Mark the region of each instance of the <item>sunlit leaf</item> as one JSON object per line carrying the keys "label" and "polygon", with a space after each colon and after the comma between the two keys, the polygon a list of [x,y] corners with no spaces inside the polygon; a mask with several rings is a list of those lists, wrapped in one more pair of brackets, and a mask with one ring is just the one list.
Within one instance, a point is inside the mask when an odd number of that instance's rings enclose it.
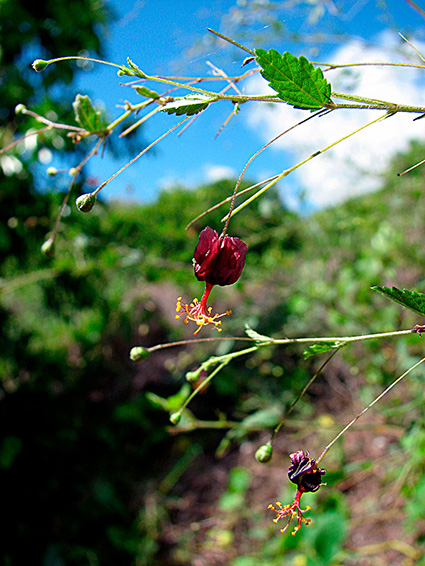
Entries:
{"label": "sunlit leaf", "polygon": [[210,103],[216,99],[200,94],[190,94],[182,98],[177,98],[172,101],[165,104],[161,109],[169,114],[186,115],[190,116],[198,113],[207,108]]}
{"label": "sunlit leaf", "polygon": [[249,338],[253,339],[257,342],[269,342],[271,341],[270,337],[263,335],[260,334],[254,330],[247,324],[245,324],[245,332]]}
{"label": "sunlit leaf", "polygon": [[401,290],[395,287],[390,288],[383,286],[373,286],[372,289],[382,294],[393,301],[412,311],[421,316],[425,316],[425,294],[405,289]]}
{"label": "sunlit leaf", "polygon": [[315,355],[340,348],[345,344],[341,341],[327,341],[315,343],[309,346],[303,353],[304,358],[306,359]]}
{"label": "sunlit leaf", "polygon": [[281,54],[272,48],[268,51],[261,49],[256,49],[256,59],[261,68],[261,73],[282,100],[296,108],[315,110],[322,108],[326,104],[330,102],[331,86],[324,77],[321,69],[315,67],[303,56],[297,57],[288,52]]}
{"label": "sunlit leaf", "polygon": [[133,87],[134,89],[138,94],[147,98],[151,98],[155,100],[156,100],[160,98],[160,96],[157,92],[150,89],[144,86],[139,86],[137,85]]}
{"label": "sunlit leaf", "polygon": [[103,119],[101,111],[96,109],[92,104],[90,98],[86,95],[77,94],[76,98],[72,105],[75,113],[75,117],[77,121],[87,132],[94,133],[98,133],[103,131],[105,127],[105,123]]}

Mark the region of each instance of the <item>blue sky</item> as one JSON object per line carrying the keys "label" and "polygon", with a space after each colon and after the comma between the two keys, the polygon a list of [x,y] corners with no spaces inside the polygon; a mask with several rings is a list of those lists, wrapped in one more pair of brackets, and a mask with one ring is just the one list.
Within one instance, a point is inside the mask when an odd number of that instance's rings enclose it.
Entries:
{"label": "blue sky", "polygon": [[[113,0],[112,5],[117,17],[111,26],[107,37],[105,58],[112,62],[124,64],[128,56],[148,73],[161,75],[182,74],[193,76],[212,74],[207,61],[221,68],[229,75],[241,74],[240,64],[245,55],[225,44],[220,46],[208,44],[206,27],[222,31],[229,29],[229,11],[238,7],[236,0],[187,1],[155,0]],[[193,186],[232,172],[238,176],[249,158],[270,138],[271,126],[267,114],[254,116],[253,110],[246,105],[215,140],[214,136],[232,109],[231,103],[217,103],[208,108],[180,138],[172,134],[158,145],[152,155],[146,154],[103,189],[103,198],[112,199],[120,198],[147,201],[155,197],[160,189],[178,182]],[[335,35],[344,34],[346,39],[322,45],[320,52],[313,51],[310,44],[290,41],[288,34],[278,39],[271,34],[272,28],[263,22],[257,25],[257,31],[265,41],[264,47],[273,47],[281,51],[288,50],[297,55],[304,54],[311,60],[329,58],[342,47],[355,44],[355,38],[363,38],[369,47],[384,42],[400,42],[396,32],[412,33],[420,39],[425,20],[403,0],[387,1],[389,12],[383,13],[373,0],[341,1],[334,0],[328,3],[325,12],[315,14],[319,18],[317,26],[306,18],[305,3],[297,2],[297,7],[279,11],[279,19],[288,30],[302,35],[325,30]],[[118,117],[121,111],[115,107],[127,99],[134,103],[142,101],[131,89],[118,85],[130,79],[117,77],[115,68],[97,65],[90,70],[79,73],[78,92],[89,94],[95,102],[103,101],[112,117]],[[250,167],[246,176],[256,181],[279,172],[290,165],[303,153],[294,154],[288,146],[265,151]],[[141,139],[149,143],[177,123],[178,118],[158,112],[143,128]],[[129,158],[113,159],[108,152],[103,159],[97,158],[90,165],[90,172],[101,182],[122,166]],[[306,181],[295,176],[285,191],[285,198],[290,203]],[[237,39],[251,48],[258,46],[249,30],[243,31]],[[189,52],[193,46],[199,45],[202,41],[207,42],[204,51]],[[147,85],[161,92],[161,86],[151,83]],[[275,1],[274,5],[281,7],[288,3]],[[344,9],[339,14],[332,7]],[[238,4],[243,10],[243,1]],[[294,116],[294,123],[300,118]]]}

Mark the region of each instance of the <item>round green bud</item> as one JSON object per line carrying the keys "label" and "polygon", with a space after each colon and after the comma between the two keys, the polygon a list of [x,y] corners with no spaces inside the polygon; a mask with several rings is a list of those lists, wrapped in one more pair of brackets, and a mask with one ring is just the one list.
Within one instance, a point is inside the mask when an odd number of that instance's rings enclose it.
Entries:
{"label": "round green bud", "polygon": [[87,194],[80,195],[76,200],[76,205],[81,212],[86,212],[84,213],[90,212],[95,204],[96,200],[96,196],[91,193],[85,193]]}
{"label": "round green bud", "polygon": [[47,175],[52,177],[56,176],[58,172],[56,168],[54,167],[49,167],[46,172],[47,172]]}
{"label": "round green bud", "polygon": [[181,413],[182,412],[178,411],[173,413],[170,415],[170,422],[175,425],[176,425],[180,422],[181,418]]}
{"label": "round green bud", "polygon": [[197,371],[191,371],[187,372],[185,377],[188,382],[195,382],[199,377],[199,370],[195,370]]}
{"label": "round green bud", "polygon": [[17,104],[15,108],[15,113],[16,115],[23,114],[25,112],[26,108],[27,107],[23,104]]}
{"label": "round green bud", "polygon": [[49,238],[42,244],[41,249],[41,253],[46,256],[51,258],[54,254],[55,248],[55,244],[53,238]]}
{"label": "round green bud", "polygon": [[69,175],[72,176],[76,175],[77,171],[77,169],[75,168],[70,168],[69,171]]}
{"label": "round green bud", "polygon": [[270,461],[272,457],[273,451],[272,446],[269,444],[265,444],[258,448],[255,454],[255,457],[258,462],[262,463],[266,463]]}
{"label": "round green bud", "polygon": [[130,350],[130,354],[129,356],[132,361],[136,362],[140,362],[147,358],[149,354],[149,352],[146,348],[139,346],[135,347],[134,347]]}
{"label": "round green bud", "polygon": [[39,59],[37,59],[33,61],[32,65],[33,69],[37,72],[41,72],[42,71],[46,68],[49,63],[47,61]]}

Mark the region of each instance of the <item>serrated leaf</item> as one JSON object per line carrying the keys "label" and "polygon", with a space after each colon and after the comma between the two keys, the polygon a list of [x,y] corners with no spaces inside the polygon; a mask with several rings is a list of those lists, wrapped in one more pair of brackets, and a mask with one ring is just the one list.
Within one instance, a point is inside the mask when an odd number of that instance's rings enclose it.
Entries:
{"label": "serrated leaf", "polygon": [[270,337],[263,335],[260,334],[254,330],[247,324],[245,324],[245,332],[249,338],[253,339],[257,342],[269,342],[271,341]]}
{"label": "serrated leaf", "polygon": [[275,90],[283,101],[297,108],[315,110],[320,109],[330,101],[331,89],[330,83],[324,78],[322,70],[313,66],[304,56],[297,57],[288,52],[281,54],[272,48],[268,51],[261,49],[255,49],[256,59],[261,68],[261,74],[269,82],[269,86]]}
{"label": "serrated leaf", "polygon": [[315,355],[319,354],[336,349],[338,349],[344,345],[345,343],[341,341],[327,341],[315,343],[309,346],[303,353],[304,358],[307,359]]}
{"label": "serrated leaf", "polygon": [[150,89],[144,86],[134,86],[133,88],[138,94],[147,98],[151,98],[155,100],[159,99],[161,97],[160,96],[157,92]]}
{"label": "serrated leaf", "polygon": [[189,116],[196,114],[207,108],[210,103],[216,99],[200,94],[190,94],[182,98],[176,98],[174,101],[166,103],[161,109],[169,114],[175,114],[179,116],[185,114]]}
{"label": "serrated leaf", "polygon": [[382,294],[393,301],[421,316],[425,316],[425,294],[405,289],[401,290],[395,287],[390,288],[383,286],[373,286],[372,289]]}
{"label": "serrated leaf", "polygon": [[76,120],[87,132],[94,133],[98,133],[104,131],[105,125],[101,111],[94,108],[90,99],[87,95],[77,94],[76,98],[72,105],[75,113]]}

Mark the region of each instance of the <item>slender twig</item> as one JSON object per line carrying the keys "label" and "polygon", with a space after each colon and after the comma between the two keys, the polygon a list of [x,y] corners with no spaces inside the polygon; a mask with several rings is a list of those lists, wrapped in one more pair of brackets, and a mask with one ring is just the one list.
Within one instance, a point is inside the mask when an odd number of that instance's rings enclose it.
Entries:
{"label": "slender twig", "polygon": [[316,461],[318,465],[319,464],[339,438],[353,425],[371,408],[391,390],[395,386],[405,377],[412,371],[425,361],[425,358],[423,358],[400,376],[377,397],[366,407],[353,419],[346,425],[343,430],[339,432],[337,436],[327,445]]}
{"label": "slender twig", "polygon": [[26,139],[35,135],[42,133],[51,129],[51,126],[45,126],[45,127],[38,129],[40,130],[31,131],[22,136],[6,146],[0,149],[0,155],[16,146],[17,145],[21,143]]}
{"label": "slender twig", "polygon": [[51,128],[68,130],[73,131],[79,133],[86,133],[86,130],[83,128],[75,126],[70,126],[66,124],[58,123],[52,121],[38,114],[37,113],[26,108],[21,109],[21,114],[28,115],[34,117],[38,121],[45,124]]}
{"label": "slender twig", "polygon": [[251,157],[246,164],[241,173],[236,183],[233,193],[229,210],[229,212],[225,218],[226,221],[222,232],[220,237],[224,237],[226,233],[234,207],[235,201],[239,186],[246,171],[253,160],[267,148],[276,141],[284,135],[288,133],[297,127],[314,118],[323,113],[325,111],[321,108],[319,111],[311,115],[294,125],[279,134],[261,148],[256,152]]}
{"label": "slender twig", "polygon": [[[421,60],[425,63],[425,60],[421,53],[418,50],[410,41],[399,32],[400,37],[412,48]],[[425,13],[425,12],[423,12],[423,16]]]}
{"label": "slender twig", "polygon": [[249,198],[223,218],[222,221],[227,223],[229,218],[235,215],[274,185],[280,180],[288,175],[292,172],[312,159],[323,153],[357,133],[374,124],[392,115],[394,113],[388,112],[383,116],[381,116],[371,121],[345,136],[325,147],[325,148],[314,153],[307,158],[298,163],[292,167],[284,171],[276,178]]}
{"label": "slender twig", "polygon": [[[418,330],[414,329],[394,331],[379,333],[362,335],[333,337],[313,337],[293,338],[275,339],[270,337],[266,341],[257,343],[257,346],[262,346],[279,345],[316,343],[331,342],[342,342],[341,346],[350,343],[375,339],[403,336],[416,333]],[[207,338],[198,338],[178,341],[160,344],[151,347],[145,348],[150,353],[172,347],[189,345],[204,342],[211,342],[227,340],[240,341],[256,342],[255,338],[230,336],[228,337],[220,337],[215,336]]]}
{"label": "slender twig", "polygon": [[331,354],[320,367],[316,372],[298,395],[292,402],[279,423],[275,428],[272,433],[269,443],[271,445],[279,431],[284,424],[294,408],[299,401],[304,395],[309,388],[318,376],[339,350],[340,348],[334,350]]}
{"label": "slender twig", "polygon": [[332,63],[319,62],[311,61],[313,65],[323,66],[328,67],[323,71],[335,70],[343,68],[355,67],[362,66],[380,66],[403,67],[407,67],[414,68],[425,69],[425,65],[410,63],[383,62],[360,62],[340,64]]}
{"label": "slender twig", "polygon": [[100,185],[96,190],[92,192],[92,195],[95,196],[100,192],[100,190],[116,177],[129,166],[133,164],[137,160],[144,154],[160,141],[170,134],[173,131],[186,121],[191,116],[186,116],[186,117],[159,137],[145,148],[137,155],[125,165],[122,167],[115,173]]}
{"label": "slender twig", "polygon": [[96,143],[94,147],[90,151],[84,158],[74,169],[73,177],[68,190],[64,198],[60,209],[53,228],[49,239],[53,241],[55,240],[59,227],[61,220],[66,209],[67,204],[71,193],[77,178],[80,172],[83,167],[92,156],[96,154],[100,146],[104,142],[104,138],[99,138]]}
{"label": "slender twig", "polygon": [[251,55],[255,56],[255,52],[245,47],[234,40],[210,28],[206,29],[211,33],[224,40],[241,49],[251,54]]}
{"label": "slender twig", "polygon": [[[188,223],[185,229],[187,230],[197,221],[204,216],[215,210],[221,206],[232,200],[233,194],[232,195],[223,200],[204,211]],[[238,191],[236,196],[239,196],[258,187],[271,181],[278,177],[278,175],[274,175],[274,176],[250,186],[245,189]]]}
{"label": "slender twig", "polygon": [[408,4],[422,16],[425,17],[425,10],[422,9],[417,3],[412,0],[406,0],[404,1]]}

